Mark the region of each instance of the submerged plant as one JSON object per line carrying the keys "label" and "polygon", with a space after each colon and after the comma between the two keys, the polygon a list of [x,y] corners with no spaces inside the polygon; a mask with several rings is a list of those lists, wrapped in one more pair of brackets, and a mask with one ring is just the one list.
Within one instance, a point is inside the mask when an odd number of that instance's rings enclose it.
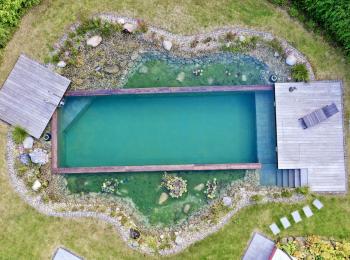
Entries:
{"label": "submerged plant", "polygon": [[22,143],[27,136],[28,135],[25,129],[19,126],[15,126],[15,127],[12,134],[13,140],[16,144],[18,144]]}
{"label": "submerged plant", "polygon": [[180,177],[172,175],[165,173],[162,178],[162,181],[161,185],[168,191],[170,196],[173,198],[178,198],[182,196],[186,191],[187,193],[187,181]]}
{"label": "submerged plant", "polygon": [[217,181],[215,177],[212,181],[208,180],[206,184],[206,190],[204,192],[206,195],[208,199],[214,199],[216,197],[217,185]]}
{"label": "submerged plant", "polygon": [[105,180],[102,184],[101,188],[102,192],[107,193],[115,193],[119,184],[119,183],[118,179],[114,178],[110,178],[112,179],[105,179]]}

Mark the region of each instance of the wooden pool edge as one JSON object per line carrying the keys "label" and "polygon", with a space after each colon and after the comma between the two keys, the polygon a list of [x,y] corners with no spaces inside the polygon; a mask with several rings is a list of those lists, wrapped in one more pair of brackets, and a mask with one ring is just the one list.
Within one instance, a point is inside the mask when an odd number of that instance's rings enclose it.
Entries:
{"label": "wooden pool edge", "polygon": [[103,173],[126,172],[150,172],[185,171],[199,171],[222,170],[254,170],[262,168],[260,163],[236,163],[234,164],[194,164],[172,165],[154,165],[132,166],[113,166],[91,167],[77,167],[67,168],[53,167],[52,169],[53,173],[60,174],[68,174],[91,173]]}
{"label": "wooden pool edge", "polygon": [[[52,160],[51,167],[52,173],[59,174],[99,173],[128,172],[148,172],[171,171],[199,171],[222,170],[252,170],[261,169],[261,163],[241,163],[219,164],[191,164],[169,165],[151,165],[129,166],[112,166],[90,167],[73,167],[67,168],[58,166],[58,151],[57,147],[58,141],[58,119],[57,112],[56,110],[51,120],[52,140]],[[96,96],[119,95],[150,94],[190,93],[230,92],[249,91],[273,91],[273,85],[242,85],[240,86],[204,86],[182,87],[166,87],[144,88],[127,88],[107,89],[85,90],[76,90],[66,92],[65,96]]]}
{"label": "wooden pool edge", "polygon": [[136,88],[125,88],[107,89],[85,90],[75,90],[66,92],[65,96],[95,96],[118,95],[124,95],[147,94],[159,94],[182,93],[197,93],[220,92],[236,92],[240,91],[244,92],[249,91],[273,91],[273,85],[242,85],[240,86],[204,86],[182,87],[174,87]]}

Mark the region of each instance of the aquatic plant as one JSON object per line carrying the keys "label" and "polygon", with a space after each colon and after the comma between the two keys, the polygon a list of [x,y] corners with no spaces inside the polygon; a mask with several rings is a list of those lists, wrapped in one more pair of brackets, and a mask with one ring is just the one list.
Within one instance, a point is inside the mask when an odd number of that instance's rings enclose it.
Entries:
{"label": "aquatic plant", "polygon": [[206,184],[206,190],[204,192],[206,195],[208,199],[214,199],[216,197],[217,185],[217,181],[215,177],[212,181],[208,180]]}
{"label": "aquatic plant", "polygon": [[12,134],[13,140],[16,144],[18,144],[22,143],[27,136],[28,135],[25,129],[19,126],[15,126],[15,127]]}
{"label": "aquatic plant", "polygon": [[169,195],[173,198],[178,198],[182,196],[186,191],[187,193],[187,181],[180,177],[174,175],[170,175],[166,173],[165,173],[162,178],[162,182],[161,184],[169,193]]}
{"label": "aquatic plant", "polygon": [[119,184],[119,183],[118,179],[114,178],[110,178],[112,179],[105,179],[105,180],[102,184],[101,188],[102,192],[107,193],[115,193]]}

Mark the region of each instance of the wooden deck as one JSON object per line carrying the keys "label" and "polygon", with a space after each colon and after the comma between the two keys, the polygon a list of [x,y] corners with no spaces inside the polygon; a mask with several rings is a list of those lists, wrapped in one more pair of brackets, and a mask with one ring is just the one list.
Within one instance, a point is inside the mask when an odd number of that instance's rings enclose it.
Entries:
{"label": "wooden deck", "polygon": [[86,167],[56,168],[52,169],[54,173],[63,174],[91,173],[103,173],[126,172],[151,172],[188,171],[198,171],[221,170],[238,170],[261,169],[261,163],[243,163],[241,164],[237,163],[235,164],[195,164],[173,165],[151,165],[129,166],[116,166],[94,167]]}
{"label": "wooden deck", "polygon": [[[345,192],[347,189],[347,177],[345,165],[344,133],[343,120],[342,84],[336,80],[332,82],[312,82],[308,84],[302,83],[283,83],[275,85],[276,113],[277,136],[278,164],[278,169],[308,169],[308,180],[311,190],[319,192]],[[317,125],[307,129],[303,129],[298,119],[324,106],[331,104],[333,101],[338,108],[339,112]],[[296,87],[295,91],[289,92],[289,87]]]}
{"label": "wooden deck", "polygon": [[183,87],[168,87],[146,88],[128,88],[106,89],[88,90],[84,90],[68,91],[65,96],[95,96],[113,95],[117,95],[148,94],[158,94],[181,93],[190,93],[213,92],[224,92],[247,91],[273,91],[273,85],[243,85],[241,86],[205,86]]}
{"label": "wooden deck", "polygon": [[71,81],[55,73],[38,63],[30,59],[23,55],[21,55],[3,86],[0,92],[0,119],[12,125],[18,125],[24,128],[28,133],[36,138],[40,138],[65,92]]}

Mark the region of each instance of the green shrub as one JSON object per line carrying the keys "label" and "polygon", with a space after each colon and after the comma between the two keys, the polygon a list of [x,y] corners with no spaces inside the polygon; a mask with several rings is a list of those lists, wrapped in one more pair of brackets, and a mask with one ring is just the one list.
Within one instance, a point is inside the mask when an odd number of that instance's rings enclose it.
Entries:
{"label": "green shrub", "polygon": [[12,134],[13,140],[16,144],[18,144],[22,143],[27,136],[27,134],[26,130],[19,126],[15,126],[15,127]]}
{"label": "green shrub", "polygon": [[284,56],[284,49],[281,43],[278,39],[274,38],[273,40],[269,41],[267,41],[267,44],[273,49],[281,55]]}
{"label": "green shrub", "polygon": [[302,22],[304,22],[306,27],[310,30],[318,32],[318,28],[321,28],[327,32],[326,37],[331,43],[336,42],[341,45],[350,58],[350,5],[348,0],[339,1],[335,0],[268,0],[274,4],[286,8],[292,17],[297,17]]}
{"label": "green shrub", "polygon": [[299,187],[295,189],[296,192],[300,194],[305,195],[309,194],[309,187],[305,186],[303,187]]}
{"label": "green shrub", "polygon": [[147,23],[143,20],[137,20],[138,30],[138,31],[142,33],[146,33],[148,31],[148,27]]}
{"label": "green shrub", "polygon": [[225,37],[226,41],[232,41],[236,38],[236,34],[231,32],[227,32],[229,33],[226,33]]}
{"label": "green shrub", "polygon": [[293,66],[291,70],[291,75],[294,80],[298,82],[304,81],[305,82],[309,81],[309,74],[307,68],[305,64],[297,64]]}
{"label": "green shrub", "polygon": [[198,39],[193,39],[195,40],[191,41],[190,46],[191,48],[195,48],[199,43]]}
{"label": "green shrub", "polygon": [[285,198],[289,198],[292,197],[293,194],[290,190],[284,189],[281,191],[281,197]]}
{"label": "green shrub", "polygon": [[290,16],[295,18],[299,17],[299,13],[298,9],[294,6],[292,6],[288,11],[288,12]]}
{"label": "green shrub", "polygon": [[262,201],[263,197],[260,195],[256,194],[256,195],[251,196],[251,201],[258,203],[258,202]]}
{"label": "green shrub", "polygon": [[4,48],[10,39],[19,23],[21,18],[27,9],[39,3],[41,0],[1,0],[0,3],[0,49]]}

